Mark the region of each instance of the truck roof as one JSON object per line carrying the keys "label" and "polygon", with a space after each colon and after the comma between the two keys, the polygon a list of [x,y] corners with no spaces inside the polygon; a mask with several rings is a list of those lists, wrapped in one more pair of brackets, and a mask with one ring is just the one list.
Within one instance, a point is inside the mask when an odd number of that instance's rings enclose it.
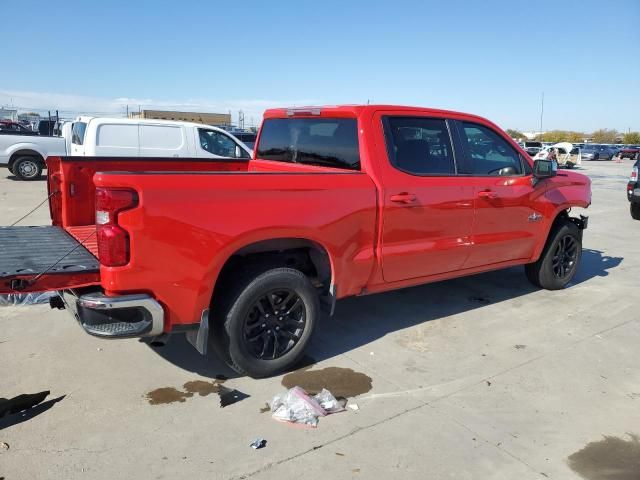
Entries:
{"label": "truck roof", "polygon": [[469,118],[477,119],[492,124],[490,121],[477,115],[449,110],[401,105],[375,104],[364,105],[354,104],[348,104],[346,105],[297,106],[293,107],[267,109],[264,114],[264,118],[284,118],[296,115],[305,116],[332,116],[357,117],[366,112],[371,112],[381,110],[385,110],[404,111],[408,112],[452,116],[463,116]]}

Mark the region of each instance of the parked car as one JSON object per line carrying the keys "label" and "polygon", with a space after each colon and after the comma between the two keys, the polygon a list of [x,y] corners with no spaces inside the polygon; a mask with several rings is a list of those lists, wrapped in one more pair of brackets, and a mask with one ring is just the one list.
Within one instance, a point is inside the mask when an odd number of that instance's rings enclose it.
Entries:
{"label": "parked car", "polygon": [[603,145],[599,145],[587,144],[581,151],[582,159],[587,161],[598,160],[612,160],[616,153],[615,149],[609,146]]}
{"label": "parked car", "polygon": [[0,135],[0,167],[7,167],[11,173],[21,180],[35,180],[40,178],[42,171],[45,166],[45,159],[49,156],[63,156],[67,154],[67,150],[65,144],[65,139],[61,137],[41,136],[37,134],[33,135],[21,135],[10,134],[6,135]]}
{"label": "parked car", "polygon": [[[88,333],[101,337],[157,337],[184,332],[202,353],[209,343],[235,371],[257,377],[269,376],[296,365],[319,322],[321,311],[332,313],[336,299],[379,292],[524,264],[527,277],[535,286],[552,290],[564,288],[573,278],[581,258],[583,230],[587,227],[587,217],[570,217],[571,207],[588,207],[591,201],[590,179],[570,170],[556,176],[556,162],[532,159],[496,125],[475,115],[420,108],[367,105],[266,110],[253,159],[185,159],[48,157],[51,226],[0,228],[0,293],[61,290],[65,305]],[[31,242],[50,245],[46,251],[7,248]]]}
{"label": "parked car", "polygon": [[627,197],[630,203],[630,213],[633,219],[640,220],[640,181],[639,177],[640,159],[637,159],[633,167],[627,186]]}
{"label": "parked car", "polygon": [[235,137],[243,143],[250,149],[254,148],[257,137],[257,133],[249,132],[232,132]]}
{"label": "parked car", "polygon": [[618,151],[618,155],[622,159],[626,158],[633,159],[640,153],[640,146],[636,145],[630,145],[623,147]]}
{"label": "parked car", "polygon": [[9,135],[0,137],[0,166],[7,166],[14,175],[21,180],[33,180],[40,178],[47,156],[135,156],[201,158],[250,158],[252,151],[232,135],[219,128],[193,123],[158,120],[91,117],[78,117],[73,123],[61,125],[62,137],[40,137],[19,138]]}
{"label": "parked car", "polygon": [[533,157],[543,149],[543,146],[542,142],[532,141],[525,141],[524,144],[524,150],[532,157]]}
{"label": "parked car", "polygon": [[554,144],[545,147],[533,157],[534,160],[541,159],[554,159],[558,164],[558,166],[562,166],[569,169],[581,164],[581,150],[568,142],[562,142]]}

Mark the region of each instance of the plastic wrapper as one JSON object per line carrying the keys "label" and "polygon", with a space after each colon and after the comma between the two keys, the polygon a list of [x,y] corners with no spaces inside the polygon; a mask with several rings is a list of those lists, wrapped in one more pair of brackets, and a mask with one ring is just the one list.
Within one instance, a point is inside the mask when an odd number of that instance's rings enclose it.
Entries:
{"label": "plastic wrapper", "polygon": [[15,293],[0,295],[0,307],[5,306],[23,306],[43,304],[48,304],[51,298],[58,296],[58,293],[54,291],[48,292]]}
{"label": "plastic wrapper", "polygon": [[313,427],[317,426],[319,417],[345,410],[340,403],[328,390],[324,389],[315,396],[310,396],[300,387],[296,386],[281,394],[275,396],[272,401],[271,405],[272,417],[276,420]]}

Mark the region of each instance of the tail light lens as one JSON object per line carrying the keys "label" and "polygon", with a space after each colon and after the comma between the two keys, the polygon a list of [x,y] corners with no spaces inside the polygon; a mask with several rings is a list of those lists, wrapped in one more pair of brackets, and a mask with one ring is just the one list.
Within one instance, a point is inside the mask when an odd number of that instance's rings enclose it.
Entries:
{"label": "tail light lens", "polygon": [[638,180],[638,167],[634,167],[631,174],[629,181],[632,182],[637,182]]}
{"label": "tail light lens", "polygon": [[106,266],[123,266],[129,262],[130,250],[129,234],[118,224],[118,214],[123,211],[131,209],[138,205],[138,196],[134,190],[124,189],[96,188],[96,229],[99,259],[100,263]]}

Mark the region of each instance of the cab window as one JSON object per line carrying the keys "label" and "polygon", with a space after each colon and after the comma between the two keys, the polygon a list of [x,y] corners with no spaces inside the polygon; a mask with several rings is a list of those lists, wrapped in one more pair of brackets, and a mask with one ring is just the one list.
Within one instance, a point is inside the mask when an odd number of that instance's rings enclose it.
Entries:
{"label": "cab window", "polygon": [[522,161],[518,152],[500,135],[488,127],[470,122],[460,122],[460,134],[464,153],[465,173],[481,176],[508,176],[519,175],[523,174]]}
{"label": "cab window", "polygon": [[455,175],[456,170],[451,143],[446,121],[442,119],[419,117],[390,117],[383,118],[388,156],[392,165],[399,170],[414,175]]}

